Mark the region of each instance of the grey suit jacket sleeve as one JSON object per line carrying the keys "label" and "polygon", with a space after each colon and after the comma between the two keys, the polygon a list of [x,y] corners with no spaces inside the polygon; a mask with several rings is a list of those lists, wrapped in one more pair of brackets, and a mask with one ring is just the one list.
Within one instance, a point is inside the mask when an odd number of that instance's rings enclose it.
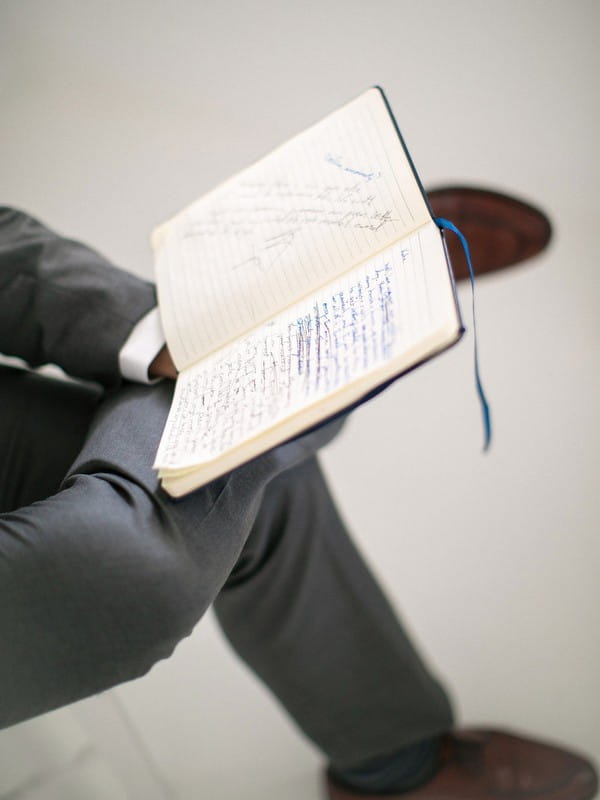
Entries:
{"label": "grey suit jacket sleeve", "polygon": [[155,289],[152,284],[111,265],[99,254],[85,245],[58,235],[27,214],[17,210],[0,206],[0,352],[23,359],[32,366],[55,363],[72,376],[96,381],[108,386],[115,386],[120,380],[118,359],[119,351],[135,325],[156,303]]}

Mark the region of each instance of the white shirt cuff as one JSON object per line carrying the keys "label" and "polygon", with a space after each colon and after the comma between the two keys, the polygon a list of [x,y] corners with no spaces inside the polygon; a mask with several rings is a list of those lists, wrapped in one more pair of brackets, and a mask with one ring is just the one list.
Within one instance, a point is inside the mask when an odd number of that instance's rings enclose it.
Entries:
{"label": "white shirt cuff", "polygon": [[122,376],[129,380],[148,384],[155,383],[157,379],[151,379],[148,374],[149,367],[158,353],[165,344],[165,339],[157,306],[142,318],[136,325],[121,349],[119,355],[119,365]]}

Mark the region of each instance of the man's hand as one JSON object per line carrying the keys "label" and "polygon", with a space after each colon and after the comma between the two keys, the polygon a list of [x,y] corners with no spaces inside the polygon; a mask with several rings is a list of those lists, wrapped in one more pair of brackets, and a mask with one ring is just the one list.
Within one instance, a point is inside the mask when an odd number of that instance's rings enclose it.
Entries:
{"label": "man's hand", "polygon": [[164,377],[172,379],[177,379],[177,371],[173,362],[169,351],[166,344],[159,352],[149,367],[149,376],[152,378]]}

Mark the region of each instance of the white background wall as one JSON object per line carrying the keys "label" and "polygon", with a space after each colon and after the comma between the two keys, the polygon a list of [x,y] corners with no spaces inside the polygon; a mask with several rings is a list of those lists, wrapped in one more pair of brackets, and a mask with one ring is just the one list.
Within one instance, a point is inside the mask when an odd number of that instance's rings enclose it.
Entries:
{"label": "white background wall", "polygon": [[[63,232],[86,240],[129,269],[150,276],[149,229],[207,189],[375,82],[385,88],[425,186],[461,181],[512,191],[545,207],[556,227],[551,251],[526,267],[482,280],[478,288],[481,365],[493,407],[496,436],[492,452],[484,458],[473,383],[471,341],[402,381],[355,415],[344,436],[324,453],[323,460],[341,506],[362,547],[437,670],[449,683],[463,721],[500,723],[566,741],[600,759],[598,470],[598,269],[599,9],[597,2],[357,0],[223,3],[146,0],[4,0],[0,5],[0,200],[32,211]],[[78,781],[56,797],[138,797],[217,798],[316,798],[318,756],[227,651],[209,617],[172,657],[146,677],[105,697],[0,736],[0,765],[12,764],[12,783],[0,776],[0,791],[14,796],[52,798],[51,778],[40,777],[40,741],[57,748],[56,763],[67,764],[79,752]],[[98,754],[103,769],[81,771],[81,752]]]}

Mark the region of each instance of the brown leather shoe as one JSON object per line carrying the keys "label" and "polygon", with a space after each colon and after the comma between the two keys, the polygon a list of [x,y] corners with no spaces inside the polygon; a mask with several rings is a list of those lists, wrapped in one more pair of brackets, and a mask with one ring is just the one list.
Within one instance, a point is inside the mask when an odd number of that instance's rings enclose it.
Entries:
{"label": "brown leather shoe", "polygon": [[408,792],[383,796],[355,793],[336,785],[328,775],[326,786],[329,800],[380,800],[384,796],[391,800],[591,800],[597,792],[598,780],[593,766],[581,757],[552,745],[523,738],[507,732],[471,729],[452,732],[443,736],[439,768],[434,777],[421,786]]}
{"label": "brown leather shoe", "polygon": [[[551,224],[542,211],[518,199],[501,193],[478,188],[459,186],[449,186],[428,191],[427,195],[434,215],[448,219],[458,227],[468,240],[475,274],[482,274],[512,266],[539,253],[545,249],[551,239]],[[458,237],[449,233],[446,238],[455,279],[460,280],[468,277],[468,268]]]}

